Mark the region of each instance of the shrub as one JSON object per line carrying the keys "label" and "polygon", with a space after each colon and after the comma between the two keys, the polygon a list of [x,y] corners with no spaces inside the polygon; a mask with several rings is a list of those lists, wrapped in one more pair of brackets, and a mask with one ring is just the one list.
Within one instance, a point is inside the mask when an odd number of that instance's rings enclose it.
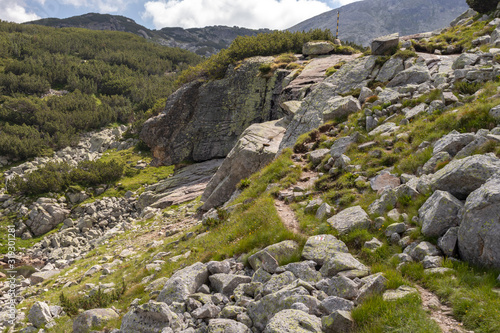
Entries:
{"label": "shrub", "polygon": [[480,13],[487,13],[496,9],[499,2],[499,0],[466,0],[466,1],[470,8],[471,8]]}
{"label": "shrub", "polygon": [[482,86],[482,84],[478,82],[457,81],[454,85],[454,89],[461,94],[468,95],[472,95],[476,93]]}

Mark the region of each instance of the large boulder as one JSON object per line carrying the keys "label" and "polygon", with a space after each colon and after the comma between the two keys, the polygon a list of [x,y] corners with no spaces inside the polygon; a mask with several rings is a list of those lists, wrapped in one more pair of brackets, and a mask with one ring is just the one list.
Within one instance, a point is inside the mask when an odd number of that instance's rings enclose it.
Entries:
{"label": "large boulder", "polygon": [[29,215],[29,219],[25,222],[34,236],[39,236],[44,234],[48,232],[57,227],[57,225],[63,222],[69,215],[70,211],[61,207],[57,204],[45,203],[46,204],[39,205],[35,204],[35,208],[31,211]]}
{"label": "large boulder", "polygon": [[320,272],[323,277],[332,277],[341,272],[353,270],[368,271],[367,267],[360,262],[349,253],[336,252],[325,262],[325,264],[321,267]]}
{"label": "large boulder", "polygon": [[379,37],[373,40],[371,44],[371,49],[372,55],[386,55],[395,52],[399,43],[399,33]]}
{"label": "large boulder", "polygon": [[273,160],[278,150],[285,131],[282,121],[273,121],[259,124],[253,124],[244,131],[236,144],[208,184],[200,200],[204,203],[201,209],[206,210],[221,205],[229,200],[237,185],[241,180],[248,177],[265,166]]}
{"label": "large boulder", "polygon": [[254,270],[257,270],[262,264],[262,259],[263,258],[262,252],[266,252],[270,255],[277,260],[287,260],[287,258],[291,258],[296,252],[299,248],[299,244],[296,242],[291,240],[287,240],[279,243],[273,244],[256,253],[248,258],[248,261]]}
{"label": "large boulder", "polygon": [[43,326],[53,322],[53,319],[50,310],[49,306],[44,302],[37,301],[33,305],[30,310],[28,314],[28,319],[35,327],[40,328]]}
{"label": "large boulder", "polygon": [[434,192],[432,196],[421,206],[418,212],[419,214],[419,220],[422,226],[422,234],[428,237],[440,237],[450,228],[458,225],[460,221],[459,213],[463,206],[463,204],[456,198],[447,192],[438,190]]}
{"label": "large boulder", "polygon": [[335,48],[334,44],[330,42],[326,41],[311,41],[313,42],[308,42],[303,45],[302,52],[305,55],[323,55],[328,54],[334,50]]}
{"label": "large boulder", "polygon": [[324,110],[323,115],[323,121],[327,121],[336,119],[344,117],[361,110],[361,105],[357,99],[351,96],[343,97],[338,96],[330,98],[327,103],[328,105],[328,109]]}
{"label": "large boulder", "polygon": [[318,235],[309,237],[304,246],[302,253],[302,257],[308,260],[311,260],[315,262],[320,265],[323,265],[334,253],[338,252],[342,252],[347,253],[348,249],[344,242],[341,241],[332,235],[325,234],[323,235]]}
{"label": "large boulder", "polygon": [[158,301],[170,304],[174,302],[183,302],[191,294],[195,293],[199,287],[206,283],[208,280],[208,270],[206,265],[198,262],[173,274],[164,286],[157,298]]}
{"label": "large boulder", "polygon": [[169,306],[166,304],[161,302],[149,301],[148,303],[135,307],[128,311],[123,317],[120,329],[123,332],[146,333],[162,333],[164,328],[171,328],[175,331],[179,331],[182,326],[182,322],[175,312],[170,310]]}
{"label": "large boulder", "polygon": [[238,68],[231,67],[227,70],[226,75],[223,79],[203,83],[198,81],[186,84],[169,97],[165,109],[161,114],[146,121],[139,136],[151,148],[154,158],[154,165],[170,165],[186,160],[201,161],[225,157],[233,147],[244,129],[253,124],[281,118],[284,114],[279,106],[278,98],[282,88],[282,81],[287,75],[288,71],[278,71],[270,78],[263,77],[260,73],[259,68],[263,64],[272,62],[273,57],[256,57],[245,60]]}
{"label": "large boulder", "polygon": [[209,321],[207,333],[250,333],[252,332],[248,327],[241,323],[234,320],[228,319],[210,319]]}
{"label": "large boulder", "polygon": [[420,84],[426,82],[431,82],[431,76],[427,66],[415,65],[407,69],[398,73],[387,85],[387,87],[393,87],[406,85],[413,84]]}
{"label": "large boulder", "polygon": [[216,274],[210,276],[209,279],[212,287],[216,292],[221,293],[227,296],[231,296],[235,288],[239,285],[243,283],[251,283],[251,278],[247,276],[220,273]]}
{"label": "large boulder", "polygon": [[462,69],[467,66],[473,66],[479,59],[479,55],[472,53],[462,53],[454,62],[452,66],[452,69],[456,70],[457,69]]}
{"label": "large boulder", "polygon": [[465,260],[477,265],[500,268],[500,177],[497,176],[491,179],[468,196],[464,208],[465,212],[460,225],[458,235],[458,243],[460,256]]}
{"label": "large boulder", "polygon": [[202,194],[209,182],[223,162],[223,159],[217,159],[189,165],[177,171],[171,176],[155,184],[148,186],[138,199],[138,206],[143,209],[149,206],[156,208],[163,209],[173,205],[177,205],[194,199]]}
{"label": "large boulder", "polygon": [[404,70],[404,63],[402,58],[396,57],[397,58],[392,58],[385,62],[381,69],[380,70],[376,78],[376,81],[385,82],[387,82],[391,80],[395,75]]}
{"label": "large boulder", "polygon": [[86,333],[91,332],[93,328],[97,328],[103,325],[108,321],[119,317],[117,313],[112,309],[93,309],[82,312],[75,319],[73,323],[73,333]]}
{"label": "large boulder", "polygon": [[370,225],[370,219],[367,213],[359,206],[355,206],[346,209],[328,219],[327,222],[331,225],[333,229],[337,230],[341,235],[346,234],[353,230],[358,229],[367,229]]}
{"label": "large boulder", "polygon": [[321,319],[313,315],[311,315],[300,310],[288,309],[279,312],[272,318],[266,326],[264,333],[322,333],[322,328]]}
{"label": "large boulder", "polygon": [[302,286],[293,288],[292,286],[288,286],[279,291],[266,295],[258,301],[249,303],[247,308],[249,316],[252,320],[255,328],[261,331],[264,330],[269,320],[277,313],[286,309],[291,309],[293,304],[297,303],[301,303],[308,307],[310,314],[319,314],[320,301],[316,298],[310,295],[309,291]]}
{"label": "large boulder", "polygon": [[466,199],[469,194],[480,187],[493,175],[500,172],[500,160],[496,157],[488,155],[476,155],[452,161],[434,174],[430,180],[430,185],[433,190],[440,190],[450,192],[452,195],[461,200]]}
{"label": "large boulder", "polygon": [[471,133],[460,133],[454,130],[437,141],[434,145],[433,154],[436,154],[442,152],[448,152],[451,156],[455,156],[459,151],[473,141],[477,137]]}

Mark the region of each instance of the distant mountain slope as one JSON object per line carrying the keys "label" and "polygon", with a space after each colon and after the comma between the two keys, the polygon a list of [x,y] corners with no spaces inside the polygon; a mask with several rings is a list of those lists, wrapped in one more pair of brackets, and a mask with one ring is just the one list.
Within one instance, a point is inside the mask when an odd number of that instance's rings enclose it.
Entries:
{"label": "distant mountain slope", "polygon": [[316,28],[329,29],[335,32],[337,19],[337,11],[340,10],[340,21],[339,38],[365,45],[369,44],[373,38],[397,32],[404,35],[430,31],[445,27],[454,19],[469,8],[464,0],[366,0],[353,3],[319,15],[291,27],[289,31],[302,31]]}
{"label": "distant mountain slope", "polygon": [[154,41],[162,45],[173,47],[179,47],[196,53],[200,55],[208,55],[216,53],[223,48],[227,48],[236,37],[241,36],[251,36],[261,33],[270,32],[268,29],[255,30],[237,27],[215,26],[200,28],[182,29],[184,28],[164,28],[160,30],[151,30],[143,26],[138,24],[133,20],[123,16],[105,14],[90,13],[79,16],[76,16],[64,19],[50,18],[27,22],[27,24],[36,24],[60,28],[69,27],[85,28],[95,30],[103,30],[120,31],[133,33]]}

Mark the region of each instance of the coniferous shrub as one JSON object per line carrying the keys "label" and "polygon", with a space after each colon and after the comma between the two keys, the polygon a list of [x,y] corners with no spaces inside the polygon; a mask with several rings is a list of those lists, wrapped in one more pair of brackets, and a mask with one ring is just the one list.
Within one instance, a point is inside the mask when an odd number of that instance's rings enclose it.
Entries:
{"label": "coniferous shrub", "polygon": [[499,0],[466,0],[466,1],[470,8],[480,13],[487,13],[496,9],[499,2]]}

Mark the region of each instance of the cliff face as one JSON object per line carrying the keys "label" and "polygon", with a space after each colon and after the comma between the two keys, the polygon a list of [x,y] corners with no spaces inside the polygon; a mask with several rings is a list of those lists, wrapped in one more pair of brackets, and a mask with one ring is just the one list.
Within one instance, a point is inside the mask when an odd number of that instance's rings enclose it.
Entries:
{"label": "cliff face", "polygon": [[329,29],[333,32],[336,32],[337,12],[340,11],[340,24],[339,35],[340,39],[355,42],[366,46],[373,38],[398,32],[402,35],[409,35],[444,28],[454,19],[469,8],[464,0],[366,0],[352,3],[314,17],[291,27],[289,31],[306,31],[317,28],[324,29]]}
{"label": "cliff face", "polygon": [[155,165],[171,165],[185,160],[200,161],[224,157],[229,153],[241,134],[249,125],[282,118],[283,112],[277,102],[282,86],[282,82],[288,73],[287,71],[277,71],[271,78],[265,78],[259,75],[259,68],[262,63],[271,62],[273,57],[257,57],[244,61],[238,68],[230,67],[224,79],[206,83],[196,82],[185,85],[170,97],[163,112],[159,115],[150,119],[145,123],[141,132],[141,138],[152,149]]}

